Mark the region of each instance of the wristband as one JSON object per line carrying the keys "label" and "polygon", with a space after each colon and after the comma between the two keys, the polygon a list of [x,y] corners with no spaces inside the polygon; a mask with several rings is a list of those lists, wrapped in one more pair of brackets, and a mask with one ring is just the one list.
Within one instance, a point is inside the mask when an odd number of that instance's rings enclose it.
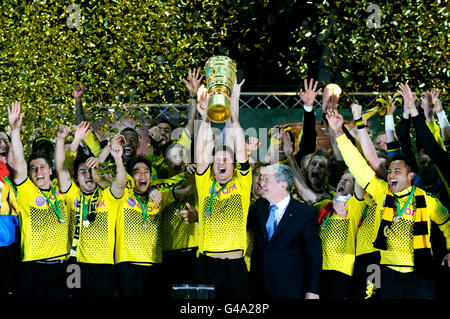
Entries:
{"label": "wristband", "polygon": [[313,110],[313,106],[309,106],[305,105],[303,106],[305,111],[307,112],[311,112]]}
{"label": "wristband", "polygon": [[437,113],[436,114],[438,118],[439,122],[440,129],[441,128],[445,128],[450,126],[450,125],[445,112],[443,109],[441,112]]}
{"label": "wristband", "polygon": [[385,115],[385,130],[388,131],[395,131],[394,120],[393,115]]}

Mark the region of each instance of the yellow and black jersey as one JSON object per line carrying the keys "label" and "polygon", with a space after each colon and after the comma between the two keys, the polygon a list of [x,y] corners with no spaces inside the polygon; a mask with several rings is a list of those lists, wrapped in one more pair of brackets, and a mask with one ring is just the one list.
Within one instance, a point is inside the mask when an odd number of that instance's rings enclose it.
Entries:
{"label": "yellow and black jersey", "polygon": [[[208,254],[226,253],[232,251],[241,250],[245,253],[247,246],[247,233],[246,229],[252,182],[252,174],[248,161],[242,164],[238,163],[231,180],[225,185],[221,185],[217,183],[213,191],[212,186],[215,178],[210,165],[204,173],[195,175],[196,185],[198,197],[199,231],[198,243],[199,253]],[[217,194],[211,203],[211,211],[208,210],[211,194]]]}
{"label": "yellow and black jersey", "polygon": [[116,227],[116,240],[115,263],[127,262],[131,262],[144,265],[149,265],[162,262],[162,254],[160,238],[160,230],[161,208],[166,206],[174,200],[172,191],[161,191],[162,199],[161,203],[147,202],[147,216],[145,216],[143,206],[145,206],[145,200],[141,198],[130,189],[126,188]]}
{"label": "yellow and black jersey", "polygon": [[[403,207],[404,211],[400,217],[394,222],[392,216],[389,222],[391,227],[381,227],[382,220],[378,231],[377,240],[380,234],[384,235],[380,239],[383,243],[383,249],[380,249],[381,260],[381,264],[387,265],[395,270],[403,272],[410,272],[414,270],[414,251],[415,239],[419,240],[424,237],[414,236],[415,216],[425,216],[421,213],[415,214],[417,209],[416,196],[413,196],[409,201],[412,190],[412,186],[393,195],[397,198],[399,207]],[[376,178],[375,173],[367,163],[366,161],[346,136],[343,134],[336,139],[338,146],[345,161],[356,181],[362,187],[372,196],[377,206],[377,210],[383,210],[375,213],[383,216],[388,209],[385,207],[387,196],[390,192],[389,186],[387,182]],[[435,222],[443,233],[447,242],[447,249],[450,249],[450,219],[448,215],[448,210],[436,199],[427,195],[420,195],[422,199],[420,205],[420,212],[425,209],[426,211],[426,220],[422,221],[426,223],[428,229],[420,229],[420,231],[426,231],[430,235],[430,220]],[[418,187],[419,193],[424,193]]]}
{"label": "yellow and black jersey", "polygon": [[352,276],[355,257],[355,245],[356,233],[358,228],[358,224],[362,216],[364,208],[366,205],[364,200],[359,200],[354,196],[347,201],[348,207],[348,215],[344,218],[339,216],[333,212],[321,223],[319,236],[320,236],[322,243],[322,249],[323,261],[322,270],[332,270],[341,272],[350,276]]}
{"label": "yellow and black jersey", "polygon": [[[414,214],[416,211],[416,198],[414,195],[406,207],[404,212],[400,217],[398,222],[392,222],[391,226],[386,231],[386,240],[387,250],[380,250],[381,263],[393,267],[393,269],[404,272],[409,272],[413,270],[414,262]],[[440,227],[443,232],[447,242],[447,249],[450,249],[450,222],[448,222],[448,211],[437,199],[425,194],[426,207],[429,217],[438,225],[447,225],[444,230]],[[372,195],[377,204],[378,209],[384,210],[384,203],[389,185],[385,181],[373,178],[367,187],[366,191]],[[398,200],[400,207],[404,207],[408,200],[413,187],[408,187],[407,189],[395,194]],[[377,213],[382,215],[382,212]]]}
{"label": "yellow and black jersey", "polygon": [[[67,193],[67,207],[71,213],[70,226],[71,250],[70,255],[76,257],[77,262],[97,264],[114,264],[115,229],[118,212],[120,208],[122,199],[116,199],[112,193],[110,187],[102,190],[99,186],[94,193],[89,195],[84,195],[81,191],[78,185],[73,182]],[[83,207],[89,207],[88,218],[84,221],[83,212]]]}
{"label": "yellow and black jersey", "polygon": [[[21,249],[22,261],[66,259],[70,249],[69,236],[69,228],[70,212],[66,206],[66,194],[61,194],[59,189],[52,187],[48,190],[40,190],[28,177],[23,183],[17,186],[17,199],[21,237]],[[61,221],[54,210],[52,205],[60,209]],[[56,200],[54,194],[56,195]]]}
{"label": "yellow and black jersey", "polygon": [[356,235],[356,256],[370,253],[380,250],[372,246],[376,238],[380,224],[382,210],[377,209],[377,204],[375,200],[367,193],[365,195],[366,206],[364,210],[362,219]]}
{"label": "yellow and black jersey", "polygon": [[197,223],[186,224],[183,216],[179,214],[180,211],[187,209],[186,203],[189,203],[193,208],[196,203],[196,195],[194,191],[186,196],[181,200],[176,200],[165,206],[162,210],[160,234],[161,238],[162,251],[170,251],[183,249],[197,247],[197,234],[198,228]]}

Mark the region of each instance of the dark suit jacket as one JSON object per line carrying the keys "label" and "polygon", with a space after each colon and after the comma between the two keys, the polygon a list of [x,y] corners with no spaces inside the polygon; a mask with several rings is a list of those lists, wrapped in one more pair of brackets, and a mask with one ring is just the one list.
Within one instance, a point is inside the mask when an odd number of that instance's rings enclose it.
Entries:
{"label": "dark suit jacket", "polygon": [[268,239],[266,228],[266,224],[269,214],[269,202],[262,198],[258,199],[250,210],[248,224],[254,231],[254,242],[251,261],[250,277],[253,297],[280,299],[304,299],[306,291],[319,294],[320,273],[322,268],[322,252],[321,241],[319,237],[319,227],[317,223],[317,214],[312,207],[298,201],[291,197],[290,201],[270,241]]}

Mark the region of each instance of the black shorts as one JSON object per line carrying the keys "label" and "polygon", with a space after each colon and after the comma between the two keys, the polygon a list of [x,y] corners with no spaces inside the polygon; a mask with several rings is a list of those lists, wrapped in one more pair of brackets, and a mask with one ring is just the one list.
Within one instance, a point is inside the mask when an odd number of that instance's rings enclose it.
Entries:
{"label": "black shorts", "polygon": [[17,294],[18,299],[66,299],[68,296],[68,289],[66,283],[66,262],[61,261],[49,262],[48,263],[44,262],[29,261],[27,262],[22,262],[20,266],[19,280]]}
{"label": "black shorts", "polygon": [[180,250],[164,251],[162,255],[163,260],[162,265],[162,277],[165,291],[168,298],[172,295],[172,285],[190,284],[194,284],[194,277],[196,257],[196,253],[197,247],[193,248]]}
{"label": "black shorts", "polygon": [[93,264],[77,262],[74,258],[68,258],[67,267],[71,267],[71,265],[77,266],[80,268],[73,268],[71,273],[67,273],[68,280],[70,276],[75,276],[75,272],[79,272],[80,276],[78,285],[71,279],[72,284],[70,288],[68,288],[70,297],[74,299],[98,299],[111,298],[115,296],[116,289],[115,280],[115,269],[113,264]]}
{"label": "black shorts", "polygon": [[236,259],[223,259],[210,257],[200,254],[196,264],[195,278],[196,284],[215,285],[215,298],[219,300],[228,299],[249,299],[249,276],[244,257]]}
{"label": "black shorts", "polygon": [[162,294],[161,265],[160,264],[146,265],[137,265],[130,262],[123,262],[116,265],[118,296],[123,298],[134,297],[148,297],[151,299],[160,299],[164,298],[164,294]]}
{"label": "black shorts", "polygon": [[0,299],[11,297],[15,295],[20,264],[20,242],[17,242],[9,246],[4,246],[0,247]]}

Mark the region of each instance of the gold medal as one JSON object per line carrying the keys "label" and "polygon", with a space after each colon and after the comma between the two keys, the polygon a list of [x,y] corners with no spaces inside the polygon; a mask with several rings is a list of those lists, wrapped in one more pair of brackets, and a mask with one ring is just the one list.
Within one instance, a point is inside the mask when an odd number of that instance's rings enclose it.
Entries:
{"label": "gold medal", "polygon": [[142,224],[143,227],[147,227],[148,226],[148,222],[146,221],[145,220]]}
{"label": "gold medal", "polygon": [[394,216],[393,219],[394,222],[398,223],[400,220],[400,216]]}

